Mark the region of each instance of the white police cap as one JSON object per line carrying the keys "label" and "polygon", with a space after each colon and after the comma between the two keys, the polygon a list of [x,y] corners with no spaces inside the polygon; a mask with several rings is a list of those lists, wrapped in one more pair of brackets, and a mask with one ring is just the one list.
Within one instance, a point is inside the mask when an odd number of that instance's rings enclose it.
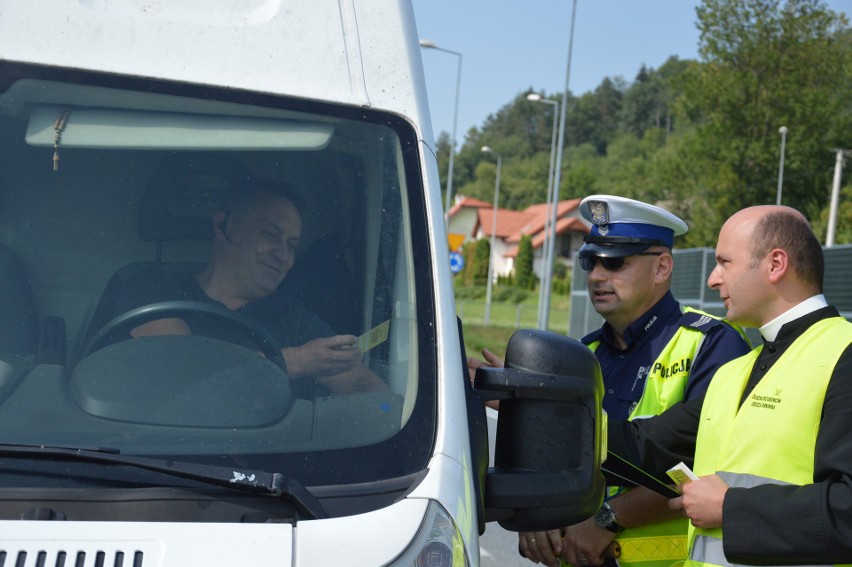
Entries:
{"label": "white police cap", "polygon": [[631,199],[610,195],[593,195],[582,199],[580,206],[580,212],[585,219],[592,223],[591,233],[583,239],[587,242],[580,250],[580,255],[587,256],[623,257],[639,253],[654,245],[665,246],[669,248],[673,246],[674,236],[686,233],[688,229],[686,223],[675,215],[659,207]]}

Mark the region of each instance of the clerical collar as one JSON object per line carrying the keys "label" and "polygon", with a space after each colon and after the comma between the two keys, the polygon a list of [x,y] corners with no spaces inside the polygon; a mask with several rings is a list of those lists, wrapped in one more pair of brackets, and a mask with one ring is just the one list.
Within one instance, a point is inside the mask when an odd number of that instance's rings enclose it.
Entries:
{"label": "clerical collar", "polygon": [[759,331],[764,340],[768,342],[774,342],[783,325],[824,307],[828,305],[824,295],[820,294],[808,299],[800,303],[761,327]]}

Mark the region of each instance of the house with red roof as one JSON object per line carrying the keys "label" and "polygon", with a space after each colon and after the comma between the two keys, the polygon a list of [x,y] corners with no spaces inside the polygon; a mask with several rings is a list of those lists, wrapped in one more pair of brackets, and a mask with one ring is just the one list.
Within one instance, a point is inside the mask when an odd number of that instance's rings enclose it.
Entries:
{"label": "house with red roof", "polygon": [[[480,200],[460,196],[448,213],[448,228],[451,244],[458,251],[464,242],[485,238],[490,239],[493,231],[495,238],[492,260],[495,277],[509,275],[514,271],[514,264],[522,236],[529,235],[532,239],[534,260],[533,269],[537,276],[541,278],[548,208],[546,203],[532,205],[521,211],[516,211],[498,208],[495,214],[492,204]],[[589,232],[591,226],[579,214],[580,199],[571,199],[558,202],[556,214],[556,245],[554,253],[555,261],[571,266],[575,255],[583,243],[583,236]]]}

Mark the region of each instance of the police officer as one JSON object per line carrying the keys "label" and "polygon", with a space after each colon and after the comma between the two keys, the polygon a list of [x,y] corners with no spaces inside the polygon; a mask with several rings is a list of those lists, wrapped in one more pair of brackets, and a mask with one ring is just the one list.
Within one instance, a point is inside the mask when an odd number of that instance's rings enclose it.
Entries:
{"label": "police officer", "polygon": [[[687,225],[678,217],[661,208],[627,198],[595,194],[582,200],[579,212],[593,224],[578,255],[577,264],[587,272],[588,294],[596,310],[606,320],[602,327],[581,339],[595,352],[602,368],[605,390],[603,406],[611,419],[625,420],[656,415],[675,404],[702,395],[718,366],[749,352],[749,344],[740,332],[719,318],[678,304],[670,291],[673,260],[671,251],[675,236],[687,232]],[[625,489],[608,486],[608,496],[599,512],[587,521],[555,531],[519,534],[519,548],[527,558],[550,565],[558,564],[557,556],[574,565],[601,565],[616,538],[621,550],[620,565],[668,566],[682,562],[686,556],[687,521],[678,513],[669,509],[665,498],[645,488]]]}

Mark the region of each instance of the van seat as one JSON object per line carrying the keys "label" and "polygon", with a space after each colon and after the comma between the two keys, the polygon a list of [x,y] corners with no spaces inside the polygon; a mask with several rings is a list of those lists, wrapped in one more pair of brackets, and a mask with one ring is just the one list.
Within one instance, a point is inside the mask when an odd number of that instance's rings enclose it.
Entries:
{"label": "van seat", "polygon": [[189,152],[174,155],[164,160],[153,174],[139,205],[139,239],[143,242],[154,242],[156,246],[154,258],[128,263],[119,268],[108,281],[78,345],[74,360],[79,362],[80,349],[108,322],[115,316],[115,301],[126,290],[126,283],[142,270],[160,269],[170,273],[199,272],[207,262],[197,262],[195,258],[164,262],[164,244],[185,241],[210,241],[213,235],[211,216],[220,206],[226,195],[248,175],[246,168],[238,161],[228,157]]}
{"label": "van seat", "polygon": [[39,326],[30,279],[20,259],[6,246],[0,244],[0,351],[34,357],[38,352]]}

